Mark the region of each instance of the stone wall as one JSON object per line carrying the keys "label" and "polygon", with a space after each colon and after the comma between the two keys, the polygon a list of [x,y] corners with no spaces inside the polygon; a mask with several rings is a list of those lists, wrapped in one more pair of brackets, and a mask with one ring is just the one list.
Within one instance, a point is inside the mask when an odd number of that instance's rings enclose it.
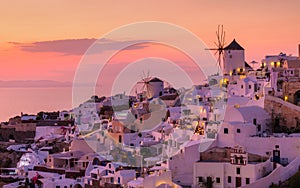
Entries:
{"label": "stone wall", "polygon": [[36,124],[34,123],[19,123],[21,124],[11,125],[3,125],[0,129],[0,141],[9,141],[9,139],[13,139],[14,140],[18,143],[26,143],[29,141],[33,141],[34,138],[36,133]]}
{"label": "stone wall", "polygon": [[287,97],[287,100],[291,103],[295,104],[298,103],[296,99],[295,100],[295,95],[300,89],[300,82],[284,82],[282,87],[283,89],[283,97]]}
{"label": "stone wall", "polygon": [[270,114],[273,119],[277,117],[279,118],[280,122],[279,121],[280,126],[285,126],[289,128],[295,127],[295,128],[300,126],[300,106],[295,105],[289,102],[287,102],[279,98],[271,96],[267,96],[265,97],[264,106],[265,110]]}

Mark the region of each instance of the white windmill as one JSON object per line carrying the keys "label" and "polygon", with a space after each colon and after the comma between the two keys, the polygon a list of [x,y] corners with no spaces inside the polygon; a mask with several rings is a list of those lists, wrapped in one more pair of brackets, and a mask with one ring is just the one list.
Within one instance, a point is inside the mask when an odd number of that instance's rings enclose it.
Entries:
{"label": "white windmill", "polygon": [[142,93],[144,93],[148,100],[149,99],[150,99],[158,97],[162,95],[163,94],[164,86],[164,82],[158,78],[156,77],[150,77],[149,70],[147,74],[147,76],[143,71],[143,76],[141,80],[143,80],[136,83],[141,84],[143,84],[141,89]]}

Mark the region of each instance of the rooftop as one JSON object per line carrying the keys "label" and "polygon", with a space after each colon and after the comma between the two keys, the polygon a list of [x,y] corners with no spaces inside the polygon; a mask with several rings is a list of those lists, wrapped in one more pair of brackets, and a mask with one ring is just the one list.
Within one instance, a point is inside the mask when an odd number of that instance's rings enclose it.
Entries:
{"label": "rooftop", "polygon": [[243,50],[245,49],[241,46],[239,46],[241,45],[237,43],[235,39],[229,44],[229,45],[224,48],[224,50]]}
{"label": "rooftop", "polygon": [[156,77],[152,78],[149,82],[163,82],[163,81]]}
{"label": "rooftop", "polygon": [[[231,153],[235,150],[232,148],[220,148],[216,147],[200,153],[200,161],[197,162],[230,162],[230,153]],[[250,163],[261,162],[265,162],[268,158],[269,157],[248,153],[248,162]]]}

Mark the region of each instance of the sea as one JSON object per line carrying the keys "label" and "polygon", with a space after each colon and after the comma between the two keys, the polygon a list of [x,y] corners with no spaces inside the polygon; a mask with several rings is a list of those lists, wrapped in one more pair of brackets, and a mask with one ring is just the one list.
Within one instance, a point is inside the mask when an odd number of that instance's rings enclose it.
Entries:
{"label": "sea", "polygon": [[23,114],[35,114],[41,111],[57,111],[68,110],[72,109],[72,87],[45,87],[47,88],[40,87],[32,88],[34,87],[27,88],[23,88],[17,87],[19,88],[0,88],[0,122],[8,121],[12,117]]}

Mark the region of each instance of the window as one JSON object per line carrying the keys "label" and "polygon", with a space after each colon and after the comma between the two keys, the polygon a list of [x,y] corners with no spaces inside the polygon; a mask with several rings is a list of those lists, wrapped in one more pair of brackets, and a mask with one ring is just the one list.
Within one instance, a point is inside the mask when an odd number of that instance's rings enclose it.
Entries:
{"label": "window", "polygon": [[56,188],[60,188],[60,186],[56,186]]}
{"label": "window", "polygon": [[255,117],[253,120],[253,124],[256,125],[257,123],[257,121]]}
{"label": "window", "polygon": [[262,131],[261,130],[261,125],[259,124],[258,123],[257,128],[258,132]]}
{"label": "window", "polygon": [[220,177],[217,177],[216,179],[216,183],[220,183]]}
{"label": "window", "polygon": [[228,134],[228,128],[224,128],[224,134]]}
{"label": "window", "polygon": [[228,176],[227,181],[229,183],[231,183],[231,176]]}
{"label": "window", "polygon": [[240,167],[236,168],[236,174],[240,174],[240,168],[238,168]]}
{"label": "window", "polygon": [[64,188],[69,188],[66,186],[64,186]]}
{"label": "window", "polygon": [[201,177],[198,177],[198,182],[203,182],[203,177],[199,176]]}
{"label": "window", "polygon": [[241,85],[241,89],[243,89],[243,85]]}
{"label": "window", "polygon": [[280,156],[280,152],[275,150],[273,153],[274,153],[274,157],[279,157]]}
{"label": "window", "polygon": [[206,181],[208,182],[212,182],[213,181],[211,176],[208,176]]}
{"label": "window", "polygon": [[246,184],[250,184],[250,178],[246,178]]}
{"label": "window", "polygon": [[251,89],[251,85],[249,85],[249,89]]}
{"label": "window", "polygon": [[237,129],[237,133],[241,133],[241,130],[239,129]]}
{"label": "window", "polygon": [[97,174],[91,173],[91,177],[94,179],[97,179]]}

